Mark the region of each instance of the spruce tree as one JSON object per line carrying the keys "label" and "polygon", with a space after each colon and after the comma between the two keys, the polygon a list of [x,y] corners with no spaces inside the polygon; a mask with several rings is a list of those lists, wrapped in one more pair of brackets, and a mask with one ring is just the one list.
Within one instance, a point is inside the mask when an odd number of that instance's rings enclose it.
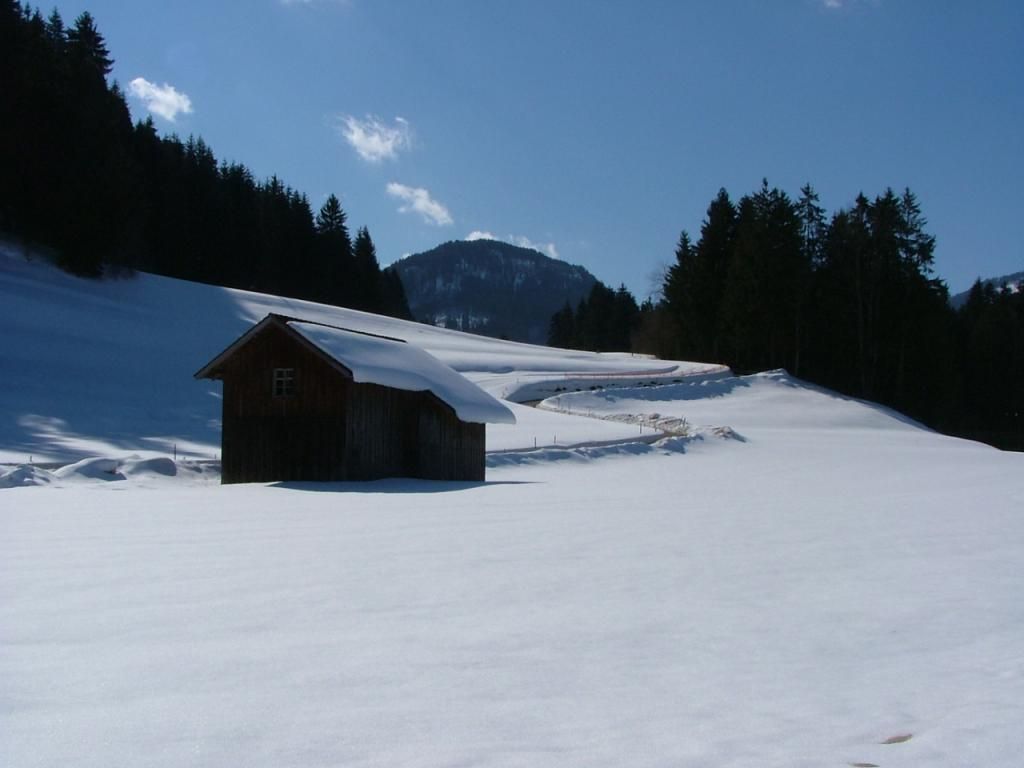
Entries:
{"label": "spruce tree", "polygon": [[710,204],[701,228],[700,238],[695,247],[692,293],[692,316],[694,345],[693,352],[697,359],[719,360],[722,353],[723,321],[723,305],[728,274],[736,241],[738,210],[723,187]]}
{"label": "spruce tree", "polygon": [[338,198],[334,194],[330,194],[327,200],[321,208],[316,218],[316,225],[318,233],[322,235],[343,235],[347,240],[349,236],[346,224],[347,216],[342,209]]}
{"label": "spruce tree", "polygon": [[358,229],[353,248],[354,276],[354,283],[356,290],[353,307],[370,312],[379,312],[382,305],[382,299],[380,279],[380,270],[375,247],[367,228],[365,226]]}
{"label": "spruce tree", "polygon": [[610,334],[607,340],[607,350],[627,352],[631,351],[633,333],[638,328],[640,317],[640,311],[634,296],[623,284],[618,287],[615,292],[613,301]]}
{"label": "spruce tree", "polygon": [[548,340],[548,346],[567,349],[571,348],[574,342],[575,334],[575,316],[571,306],[567,300],[563,307],[552,315],[549,327]]}
{"label": "spruce tree", "polygon": [[67,31],[62,18],[58,10],[54,8],[47,20],[46,25],[46,31],[48,39],[58,53],[62,53],[65,49],[67,42]]}
{"label": "spruce tree", "polygon": [[402,281],[397,269],[393,265],[381,270],[381,286],[382,300],[381,313],[401,319],[410,320],[414,319],[410,310]]}
{"label": "spruce tree", "polygon": [[800,223],[800,231],[804,260],[811,265],[816,266],[821,262],[823,244],[826,228],[825,213],[819,202],[819,197],[811,185],[807,183],[800,190],[801,195],[796,204],[796,208]]}
{"label": "spruce tree", "polygon": [[347,215],[342,209],[338,198],[332,193],[318,212],[316,219],[316,257],[325,277],[321,298],[325,302],[342,305],[348,305],[355,299],[352,245],[347,225]]}
{"label": "spruce tree", "polygon": [[682,230],[675,252],[675,263],[667,270],[662,290],[664,306],[669,316],[673,321],[676,340],[675,348],[670,354],[681,358],[691,357],[698,358],[703,352],[703,344],[697,318],[697,308],[694,293],[696,278],[696,253],[688,232]]}
{"label": "spruce tree", "polygon": [[77,65],[84,66],[91,69],[93,74],[102,80],[110,73],[114,62],[109,53],[104,39],[98,30],[94,20],[90,13],[86,11],[76,18],[74,25],[68,32],[67,36],[69,52]]}

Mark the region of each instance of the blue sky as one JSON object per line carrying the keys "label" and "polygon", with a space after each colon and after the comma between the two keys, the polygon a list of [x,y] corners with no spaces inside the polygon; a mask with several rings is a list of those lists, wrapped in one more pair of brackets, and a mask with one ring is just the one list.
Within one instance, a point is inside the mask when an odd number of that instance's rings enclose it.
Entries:
{"label": "blue sky", "polygon": [[655,2],[436,0],[250,0],[232,3],[89,0],[56,5],[69,24],[83,9],[91,11],[116,60],[113,74],[127,92],[136,118],[153,111],[159,131],[201,135],[220,158],[241,161],[262,178],[274,174],[308,195],[315,210],[332,191],[340,197],[353,226],[368,225],[382,263],[478,232],[530,245],[584,266],[610,285],[623,282],[643,299],[660,267],[669,263],[681,229],[697,235],[707,204],[723,185],[735,199],[758,188],[762,177],[795,196],[803,183],[812,182],[829,212],[850,204],[860,190],[872,197],[889,186],[914,190],[937,238],[936,271],[957,293],[977,277],[1024,270],[1024,250],[1017,232],[1024,201],[1024,9],[1019,2],[939,3],[908,0],[738,0]]}

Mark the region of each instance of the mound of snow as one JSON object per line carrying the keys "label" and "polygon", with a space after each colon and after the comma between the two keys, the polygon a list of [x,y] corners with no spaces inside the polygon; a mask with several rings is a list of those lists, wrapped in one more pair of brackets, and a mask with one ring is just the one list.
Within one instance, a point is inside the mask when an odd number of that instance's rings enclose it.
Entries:
{"label": "mound of snow", "polygon": [[124,480],[125,476],[120,471],[118,460],[99,457],[92,457],[62,467],[54,471],[54,477],[61,480],[90,479],[109,481]]}
{"label": "mound of snow", "polygon": [[185,459],[177,461],[165,456],[141,457],[137,455],[122,458],[92,457],[49,471],[34,465],[24,464],[0,471],[0,489],[20,487],[82,482],[94,482],[127,481],[132,485],[143,487],[152,485],[155,480],[158,485],[169,483],[179,486],[216,484],[220,480],[220,464],[215,461],[199,462]]}
{"label": "mound of snow", "polygon": [[145,484],[151,481],[171,481],[179,485],[197,484],[202,485],[219,482],[220,474],[220,462],[199,462],[186,459],[175,461],[169,457],[163,456],[141,458],[133,457],[120,461],[119,470],[128,480]]}
{"label": "mound of snow", "polygon": [[0,488],[4,489],[9,488],[45,485],[51,483],[54,478],[51,473],[33,465],[23,464],[6,471],[0,472]]}
{"label": "mound of snow", "polygon": [[168,477],[175,477],[178,473],[178,468],[174,461],[167,457],[157,457],[144,459],[131,459],[123,461],[120,465],[120,472],[126,476],[154,475]]}

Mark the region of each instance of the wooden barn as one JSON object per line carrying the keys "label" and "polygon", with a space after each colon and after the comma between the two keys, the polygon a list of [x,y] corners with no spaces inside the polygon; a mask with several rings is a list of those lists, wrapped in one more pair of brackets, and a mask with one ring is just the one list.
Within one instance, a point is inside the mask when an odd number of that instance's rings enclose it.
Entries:
{"label": "wooden barn", "polygon": [[222,483],[298,480],[333,481],[409,477],[444,480],[484,480],[485,423],[516,421],[507,407],[425,351],[401,340],[270,314],[194,375],[223,381],[222,456]]}

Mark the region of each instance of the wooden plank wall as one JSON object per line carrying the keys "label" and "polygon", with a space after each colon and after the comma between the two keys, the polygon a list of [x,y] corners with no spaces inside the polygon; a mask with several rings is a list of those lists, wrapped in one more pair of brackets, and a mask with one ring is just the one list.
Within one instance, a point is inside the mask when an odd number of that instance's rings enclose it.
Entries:
{"label": "wooden plank wall", "polygon": [[[271,326],[239,351],[224,365],[222,479],[224,483],[300,480],[332,481],[406,477],[452,480],[484,480],[485,425],[460,422],[450,407],[430,393],[404,391],[376,385],[354,383],[320,356],[291,338],[286,332]],[[273,396],[273,369],[295,368],[295,395],[288,397]]]}
{"label": "wooden plank wall", "polygon": [[[339,387],[350,386],[337,371],[319,356],[293,340],[284,331],[271,327],[230,358],[224,369],[224,399],[222,477],[224,483],[282,480],[341,479],[344,456],[345,412],[344,397],[339,395]],[[290,397],[274,397],[273,392],[273,371],[276,367],[296,369],[295,394]]]}

